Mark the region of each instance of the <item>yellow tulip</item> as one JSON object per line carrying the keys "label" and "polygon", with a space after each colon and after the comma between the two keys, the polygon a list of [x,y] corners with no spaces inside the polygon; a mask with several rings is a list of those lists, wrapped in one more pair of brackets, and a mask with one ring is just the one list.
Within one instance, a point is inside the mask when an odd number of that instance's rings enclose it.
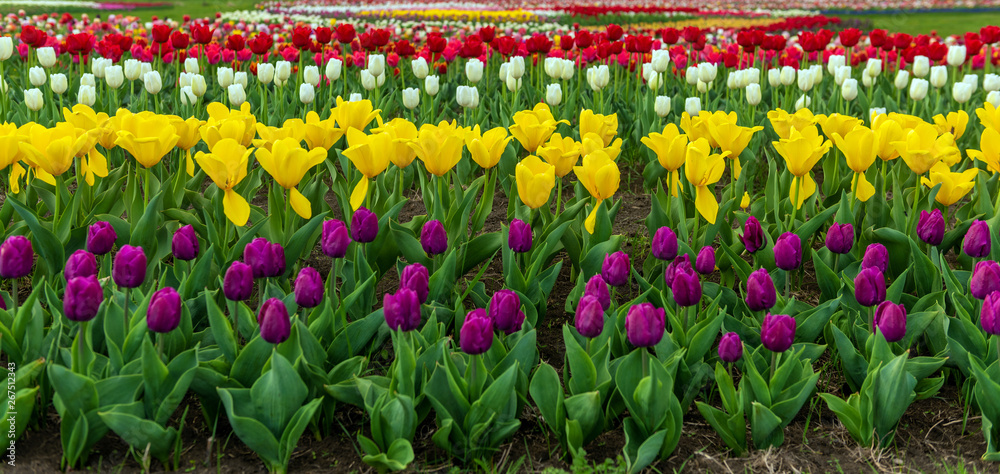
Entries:
{"label": "yellow tulip", "polygon": [[954,145],[954,137],[949,133],[944,133],[939,137],[934,126],[926,123],[922,123],[908,133],[903,140],[894,143],[901,157],[910,169],[919,176],[926,173],[936,164],[947,156],[958,154],[958,150]]}
{"label": "yellow tulip", "polygon": [[498,164],[508,144],[514,138],[507,135],[507,130],[503,127],[496,127],[480,135],[480,130],[477,124],[474,129],[467,134],[465,139],[465,143],[470,152],[472,159],[480,166],[486,169],[492,168]]}
{"label": "yellow tulip", "polygon": [[536,209],[548,203],[548,199],[555,184],[555,167],[543,161],[536,156],[532,155],[519,162],[515,168],[515,175],[518,195],[523,203],[531,208]]}
{"label": "yellow tulip", "polygon": [[378,133],[384,138],[391,140],[392,144],[390,159],[397,167],[404,168],[410,165],[416,156],[416,153],[407,145],[410,141],[415,140],[418,136],[418,131],[415,125],[411,122],[403,118],[396,118],[385,124],[381,124],[381,118],[377,117],[380,124],[377,128],[370,130],[374,133]]}
{"label": "yellow tulip", "polygon": [[711,147],[707,139],[701,138],[690,143],[687,149],[685,161],[685,175],[689,183],[695,187],[695,206],[699,213],[712,225],[716,222],[719,205],[715,195],[714,188],[710,189],[721,177],[725,169],[725,158],[729,153],[725,151],[720,154],[711,154]]}
{"label": "yellow tulip", "polygon": [[380,134],[368,135],[357,129],[352,128],[347,131],[348,142],[352,145],[342,152],[363,175],[351,194],[350,201],[353,210],[357,210],[365,200],[369,186],[369,180],[373,179],[379,174],[385,171],[390,161],[394,146],[393,142]]}
{"label": "yellow tulip", "polygon": [[509,127],[510,133],[529,153],[533,153],[547,141],[560,123],[569,124],[566,120],[556,121],[545,103],[539,103],[533,109],[516,112],[513,117],[514,124]]}
{"label": "yellow tulip", "polygon": [[249,157],[253,152],[252,148],[248,149],[232,138],[225,138],[218,141],[215,147],[211,149],[210,153],[198,152],[195,157],[197,163],[224,193],[224,212],[229,220],[238,226],[243,226],[247,223],[250,213],[249,203],[239,194],[232,189],[246,177]]}
{"label": "yellow tulip", "polygon": [[956,141],[960,139],[964,134],[969,121],[969,116],[963,109],[956,112],[949,112],[946,116],[942,114],[936,115],[932,118],[937,129],[938,134],[951,133]]}
{"label": "yellow tulip", "polygon": [[816,124],[817,118],[807,108],[803,108],[792,114],[780,109],[776,109],[768,112],[767,117],[777,135],[782,139],[788,139],[791,135],[791,130],[801,130],[811,125]]}
{"label": "yellow tulip", "polygon": [[[330,118],[321,120],[318,114],[312,110],[308,112],[306,118],[303,131],[304,138],[307,144],[310,149],[316,149],[320,148],[328,150],[336,144],[345,133],[345,129],[337,126],[337,119],[332,109]],[[356,129],[362,131],[363,129]]]}
{"label": "yellow tulip", "polygon": [[301,142],[305,139],[306,129],[305,122],[301,119],[293,118],[285,121],[281,127],[268,126],[262,123],[257,123],[255,126],[258,138],[251,141],[255,148],[262,148],[271,149],[272,144],[279,140],[291,137]]}
{"label": "yellow tulip", "polygon": [[733,175],[734,179],[739,179],[742,168],[739,156],[749,143],[752,138],[754,133],[763,129],[763,127],[743,127],[727,121],[723,122],[709,121],[707,124],[711,135],[722,151],[729,152],[729,156],[733,161]]}
{"label": "yellow tulip", "polygon": [[189,176],[194,176],[195,166],[190,150],[201,141],[200,129],[206,122],[194,117],[190,117],[186,120],[176,116],[169,116],[170,122],[174,127],[179,138],[177,143],[177,147],[185,151],[185,163],[186,171]]}
{"label": "yellow tulip", "polygon": [[952,172],[948,166],[944,162],[939,162],[930,169],[930,179],[921,176],[921,183],[931,189],[939,184],[942,184],[936,196],[936,201],[945,206],[950,206],[960,200],[974,188],[975,184],[975,179],[978,172],[978,168],[972,168],[962,172]]}
{"label": "yellow tulip", "polygon": [[69,109],[64,107],[62,111],[65,121],[72,123],[77,128],[85,130],[91,130],[101,128],[106,126],[109,119],[108,114],[103,112],[97,113],[90,107],[84,104],[78,104]]}
{"label": "yellow tulip", "polygon": [[206,109],[210,117],[200,131],[202,138],[211,150],[218,141],[223,138],[231,138],[236,140],[244,147],[249,147],[256,132],[256,117],[251,113],[249,102],[244,102],[239,110],[230,109],[223,104],[216,102],[209,104]]}
{"label": "yellow tulip", "polygon": [[588,133],[582,137],[581,144],[581,155],[585,156],[595,151],[600,150],[605,152],[612,160],[616,160],[621,152],[622,139],[620,138],[615,139],[611,144],[606,146],[598,135],[594,133]]}
{"label": "yellow tulip", "polygon": [[571,137],[563,137],[558,133],[554,133],[545,145],[538,148],[536,154],[555,167],[555,175],[561,178],[567,175],[577,163],[581,154],[581,144],[577,142]]}
{"label": "yellow tulip", "polygon": [[290,137],[278,141],[273,144],[271,150],[257,148],[256,157],[261,166],[277,183],[288,191],[288,198],[292,207],[302,218],[307,219],[311,218],[311,207],[307,198],[298,191],[296,187],[310,169],[326,160],[326,152],[321,149],[306,150],[302,148],[300,141]]}
{"label": "yellow tulip", "polygon": [[592,211],[585,220],[585,227],[588,232],[593,233],[596,220],[597,211],[603,200],[613,196],[619,187],[620,179],[620,172],[616,163],[603,150],[597,150],[583,157],[582,166],[575,166],[573,170],[578,179],[597,202]]}
{"label": "yellow tulip", "polygon": [[370,100],[363,100],[351,102],[344,101],[339,95],[336,100],[336,107],[331,110],[331,118],[335,118],[338,127],[346,132],[347,129],[353,128],[359,131],[363,131],[371,121],[378,117],[381,111],[374,108]]}
{"label": "yellow tulip", "polygon": [[979,118],[981,124],[985,127],[1000,131],[1000,110],[987,101],[982,108],[976,109],[976,113]]}
{"label": "yellow tulip", "polygon": [[603,141],[603,147],[607,147],[611,145],[618,131],[618,121],[617,114],[604,115],[595,113],[589,109],[585,109],[581,111],[579,119],[579,131],[581,138],[591,133],[595,134]]}
{"label": "yellow tulip", "polygon": [[888,114],[888,118],[898,123],[903,130],[904,134],[921,124],[926,123],[923,119],[917,116],[895,112],[891,112]]}
{"label": "yellow tulip", "polygon": [[641,138],[641,142],[656,154],[658,162],[668,173],[668,190],[672,196],[676,197],[680,188],[678,171],[685,161],[688,144],[688,135],[679,133],[678,127],[674,124],[668,123],[661,133],[651,133],[646,137]]}
{"label": "yellow tulip", "polygon": [[744,192],[740,204],[741,209],[745,209],[749,207],[751,200],[750,196],[748,192]]}
{"label": "yellow tulip", "polygon": [[772,143],[780,155],[784,158],[787,168],[795,177],[790,194],[793,198],[797,196],[795,200],[796,209],[800,208],[803,202],[816,191],[816,184],[810,174],[811,170],[832,146],[831,142],[820,135],[815,125],[809,125],[800,130],[791,127],[789,137]]}
{"label": "yellow tulip", "polygon": [[180,138],[167,116],[155,116],[147,118],[134,114],[123,119],[123,130],[118,131],[118,138],[115,143],[127,151],[141,164],[146,168],[150,168],[159,163],[164,156],[174,149]]}
{"label": "yellow tulip", "polygon": [[994,173],[1000,172],[1000,132],[992,128],[985,128],[981,134],[980,143],[980,150],[967,150],[968,155],[972,158],[985,162],[988,169]]}
{"label": "yellow tulip", "polygon": [[875,133],[875,143],[878,157],[885,161],[892,160],[900,156],[893,142],[902,141],[905,137],[904,131],[899,123],[891,119],[886,114],[881,114],[876,117],[873,123],[872,129]]}
{"label": "yellow tulip", "polygon": [[464,132],[458,129],[455,122],[449,123],[443,121],[437,125],[424,124],[420,129],[416,138],[406,144],[413,150],[429,172],[439,177],[444,175],[454,167],[461,159],[464,142]]}
{"label": "yellow tulip", "polygon": [[843,154],[849,167],[855,174],[852,184],[852,191],[860,201],[865,202],[873,196],[876,188],[865,178],[865,172],[875,161],[877,154],[877,150],[875,146],[875,133],[867,127],[859,125],[845,135],[834,134],[833,139],[837,146]]}
{"label": "yellow tulip", "polygon": [[77,130],[70,122],[60,122],[50,129],[38,124],[33,124],[27,130],[27,140],[20,142],[18,146],[23,157],[33,168],[44,173],[39,173],[39,177],[53,185],[52,176],[60,176],[72,166],[74,158],[78,152],[86,143],[87,137],[78,135]]}
{"label": "yellow tulip", "polygon": [[[695,141],[703,138],[709,141],[710,145],[711,145],[713,139],[707,125],[706,121],[701,114],[692,118],[687,112],[683,112],[680,123],[680,128],[683,130],[690,141]],[[705,112],[705,116],[707,116],[708,112]]]}
{"label": "yellow tulip", "polygon": [[3,122],[0,126],[0,170],[3,170],[20,159],[20,155],[19,144],[27,138],[20,133],[16,124]]}
{"label": "yellow tulip", "polygon": [[109,116],[104,127],[104,132],[99,139],[100,145],[106,150],[110,150],[116,147],[116,141],[118,137],[117,132],[122,129],[123,120],[127,117],[133,115],[129,110],[122,108],[118,108],[114,116]]}
{"label": "yellow tulip", "polygon": [[821,114],[815,116],[823,132],[831,141],[835,135],[844,136],[859,126],[864,125],[862,120],[852,116],[835,113],[828,116]]}

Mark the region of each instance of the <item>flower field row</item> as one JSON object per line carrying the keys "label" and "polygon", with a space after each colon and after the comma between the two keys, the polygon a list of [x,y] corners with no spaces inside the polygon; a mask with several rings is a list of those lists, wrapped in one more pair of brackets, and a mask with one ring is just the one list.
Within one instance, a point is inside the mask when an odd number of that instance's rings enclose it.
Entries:
{"label": "flower field row", "polygon": [[[286,472],[302,436],[339,433],[338,413],[362,411],[365,428],[351,435],[364,463],[381,472],[415,467],[414,442],[420,430],[458,466],[488,463],[518,434],[531,411],[563,460],[585,462],[593,441],[608,431],[623,432],[625,466],[634,473],[672,456],[682,438],[684,417],[703,418],[734,456],[784,445],[787,425],[822,402],[859,447],[888,448],[911,404],[954,386],[968,412],[982,415],[986,461],[1000,460],[1000,263],[1000,216],[1000,76],[993,73],[1000,26],[951,38],[841,28],[824,16],[787,17],[781,27],[717,30],[617,26],[527,32],[486,27],[396,29],[340,22],[329,26],[191,21],[135,27],[63,16],[27,21],[0,38],[0,179],[7,194],[0,207],[1,349],[17,380],[1,426],[18,438],[57,421],[64,468],[88,467],[97,443],[113,433],[139,455],[143,468],[180,469],[184,426],[194,406],[213,427],[220,420],[274,472]],[[539,332],[552,323],[550,299],[557,284],[568,286],[557,362],[540,355]],[[623,202],[637,189],[648,196],[640,246],[621,236]],[[843,390],[819,381],[834,375],[844,379]]]}

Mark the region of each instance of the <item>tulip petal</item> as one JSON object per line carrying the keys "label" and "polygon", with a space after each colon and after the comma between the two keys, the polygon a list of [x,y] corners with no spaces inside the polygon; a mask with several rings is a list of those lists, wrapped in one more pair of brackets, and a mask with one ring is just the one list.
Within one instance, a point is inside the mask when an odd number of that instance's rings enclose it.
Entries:
{"label": "tulip petal", "polygon": [[817,187],[815,182],[809,174],[803,176],[796,179],[791,190],[790,197],[795,197],[795,186],[799,186],[798,193],[798,200],[795,208],[800,209],[803,203],[816,192]]}
{"label": "tulip petal", "polygon": [[224,212],[231,222],[238,226],[245,226],[249,218],[250,212],[250,207],[248,202],[239,194],[231,189],[225,191],[223,202],[224,208]]}
{"label": "tulip petal", "polygon": [[854,186],[852,186],[852,191],[860,201],[867,202],[875,193],[875,188],[866,178],[864,173],[857,173],[857,177],[858,175],[856,190]]}
{"label": "tulip petal", "polygon": [[361,205],[366,197],[369,185],[369,179],[363,175],[361,179],[352,192],[350,199],[352,210],[357,210]]}
{"label": "tulip petal", "polygon": [[311,218],[311,205],[308,199],[295,188],[289,188],[289,197],[292,208],[298,215],[305,219]]}
{"label": "tulip petal", "polygon": [[600,206],[603,201],[598,201],[597,205],[595,205],[593,209],[589,214],[585,221],[585,228],[589,234],[593,234],[596,223],[596,218],[597,212]]}
{"label": "tulip petal", "polygon": [[715,224],[719,206],[713,190],[710,190],[708,186],[698,186],[696,189],[696,196],[695,203],[697,211],[711,224]]}
{"label": "tulip petal", "polygon": [[11,190],[14,194],[18,194],[20,190],[20,178],[26,175],[26,171],[23,166],[18,163],[13,163],[10,167],[9,183]]}
{"label": "tulip petal", "polygon": [[186,170],[187,174],[193,178],[195,170],[195,165],[191,154],[190,149],[186,150],[185,149]]}
{"label": "tulip petal", "polygon": [[733,162],[732,171],[734,180],[739,180],[742,170],[741,161],[738,155],[735,156],[731,156]]}

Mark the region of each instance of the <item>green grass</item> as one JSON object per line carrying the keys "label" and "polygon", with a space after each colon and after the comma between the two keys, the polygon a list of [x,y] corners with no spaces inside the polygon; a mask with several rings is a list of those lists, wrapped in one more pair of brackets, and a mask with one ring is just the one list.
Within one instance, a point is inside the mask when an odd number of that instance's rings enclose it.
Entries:
{"label": "green grass", "polygon": [[208,17],[214,17],[216,12],[225,12],[239,10],[252,10],[257,2],[256,0],[191,0],[170,2],[170,6],[129,10],[113,10],[105,11],[102,15],[113,14],[135,15],[143,19],[148,19],[155,15],[161,19],[170,18],[180,21],[184,15],[189,15],[193,18]]}
{"label": "green grass", "polygon": [[900,31],[912,34],[926,34],[935,29],[939,35],[963,34],[968,31],[979,31],[981,27],[989,25],[1000,25],[1000,12],[980,13],[968,13],[957,12],[953,13],[905,13],[877,15],[840,15],[844,19],[860,19],[871,20],[876,28],[886,29],[892,32]]}

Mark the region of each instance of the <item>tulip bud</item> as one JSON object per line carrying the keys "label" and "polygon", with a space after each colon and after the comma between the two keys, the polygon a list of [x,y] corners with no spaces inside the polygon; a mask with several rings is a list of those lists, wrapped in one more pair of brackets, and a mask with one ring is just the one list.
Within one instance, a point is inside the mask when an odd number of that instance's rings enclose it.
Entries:
{"label": "tulip bud", "polygon": [[68,320],[79,322],[91,321],[98,314],[100,306],[104,299],[103,291],[95,275],[70,278],[66,285],[63,300],[63,311]]}
{"label": "tulip bud", "polygon": [[589,294],[584,294],[577,305],[574,326],[583,337],[592,338],[599,336],[603,331],[604,321],[604,310],[600,302],[597,297]]}
{"label": "tulip bud", "polygon": [[512,77],[515,79],[519,79],[524,76],[525,72],[525,66],[524,57],[518,56],[514,56],[509,59],[508,64],[509,64],[508,71],[508,77]]}
{"label": "tulip bud", "polygon": [[825,245],[830,251],[836,254],[844,254],[849,253],[854,243],[854,230],[851,224],[845,224],[833,223],[827,233]]}
{"label": "tulip bud", "polygon": [[193,95],[199,98],[203,96],[207,91],[207,84],[204,77],[200,75],[195,75],[191,77],[191,87]]}
{"label": "tulip bud", "polygon": [[846,57],[843,55],[831,55],[827,60],[827,70],[831,75],[835,75],[837,69],[846,65]]}
{"label": "tulip bud", "polygon": [[874,317],[874,321],[875,325],[885,338],[887,342],[896,342],[901,340],[905,337],[906,331],[906,319],[907,315],[905,307],[901,304],[895,304],[888,301],[883,301],[876,309]]}
{"label": "tulip bud", "polygon": [[223,293],[226,298],[231,301],[242,301],[249,298],[253,289],[253,269],[248,265],[239,261],[234,261],[227,270],[224,276],[223,285]]}
{"label": "tulip bud", "polygon": [[362,87],[368,91],[374,90],[377,85],[376,77],[371,74],[368,70],[361,70],[360,74]]}
{"label": "tulip bud", "polygon": [[333,258],[343,258],[351,241],[346,225],[343,221],[334,219],[324,221],[322,229],[321,242],[321,249],[326,256]]}
{"label": "tulip bud", "polygon": [[147,311],[147,326],[150,331],[157,333],[167,333],[177,328],[179,325],[182,313],[182,304],[181,299],[177,291],[171,287],[165,287],[155,291],[151,297]]}
{"label": "tulip bud", "polygon": [[353,213],[351,224],[351,239],[360,243],[366,243],[374,241],[378,233],[379,227],[378,217],[375,213],[364,207],[361,207]]}
{"label": "tulip bud", "polygon": [[7,279],[12,279],[24,277],[30,274],[33,264],[34,256],[32,244],[28,238],[19,235],[15,235],[7,238],[0,246],[0,277]]}
{"label": "tulip bud", "polygon": [[110,66],[105,68],[105,79],[109,87],[116,89],[122,86],[125,79],[122,66],[118,65]]}
{"label": "tulip bud", "polygon": [[29,110],[37,112],[43,108],[44,104],[43,94],[38,88],[32,88],[32,89],[24,91],[24,101],[26,106]]}
{"label": "tulip bud", "polygon": [[563,66],[561,70],[561,77],[560,77],[563,81],[567,81],[573,78],[575,73],[576,68],[576,64],[573,60],[569,59],[563,59]]}
{"label": "tulip bud", "polygon": [[488,351],[492,344],[493,340],[493,322],[487,314],[486,310],[480,308],[472,311],[467,315],[460,331],[460,346],[463,352],[472,355],[477,355]]}
{"label": "tulip bud", "polygon": [[275,79],[279,81],[283,82],[287,81],[290,77],[291,73],[291,63],[287,61],[277,61],[275,65]]}
{"label": "tulip bud", "polygon": [[291,324],[287,308],[283,302],[277,298],[270,298],[262,304],[258,316],[258,322],[262,339],[271,344],[279,344],[287,340],[290,334]]}
{"label": "tulip bud", "polygon": [[244,89],[242,85],[235,83],[230,85],[227,89],[229,101],[230,101],[233,107],[239,108],[246,100],[246,94]]}
{"label": "tulip bud", "polygon": [[703,62],[698,64],[698,80],[702,82],[708,83],[712,83],[717,76],[717,67],[715,64],[707,62]]}
{"label": "tulip bud", "polygon": [[748,104],[752,106],[756,106],[761,103],[762,98],[760,84],[752,83],[746,86],[746,96]]}
{"label": "tulip bud", "polygon": [[980,316],[980,321],[984,331],[989,334],[1000,335],[1000,292],[992,292],[986,296],[982,304]]}
{"label": "tulip bud", "polygon": [[315,90],[313,85],[308,83],[301,83],[299,89],[299,94],[300,102],[307,105],[313,102],[315,98]]}
{"label": "tulip bud", "polygon": [[984,221],[976,219],[971,225],[965,235],[963,243],[963,251],[969,256],[973,258],[982,258],[988,256],[991,251],[991,239],[989,225]]}
{"label": "tulip bud", "polygon": [[[139,79],[142,73],[142,64],[139,60],[133,59],[127,59],[124,63],[123,73],[124,77],[130,81],[133,81]],[[189,58],[193,61],[197,62],[196,58]]]}
{"label": "tulip bud", "polygon": [[639,347],[651,347],[657,345],[663,338],[665,326],[665,312],[663,308],[655,308],[652,304],[647,302],[634,305],[628,311],[625,324],[626,333],[630,343],[634,346]]}
{"label": "tulip bud", "polygon": [[690,257],[686,254],[681,254],[670,263],[667,266],[664,271],[664,277],[667,287],[671,287],[675,276],[680,271],[691,273],[695,272],[690,263]]}
{"label": "tulip bud", "polygon": [[197,257],[199,250],[199,242],[193,226],[187,225],[180,228],[173,234],[172,243],[172,253],[175,259],[186,261],[190,261]]}
{"label": "tulip bud", "polygon": [[508,91],[512,92],[516,92],[520,89],[522,84],[522,80],[509,75],[506,80],[506,84]]}
{"label": "tulip bud", "polygon": [[600,274],[596,274],[586,283],[584,294],[594,296],[599,302],[603,311],[607,311],[611,303],[611,298],[609,286]]}
{"label": "tulip bud", "polygon": [[13,43],[13,38],[9,36],[0,37],[0,61],[4,61],[10,58],[13,53],[14,48]]}
{"label": "tulip bud", "polygon": [[697,90],[699,94],[706,94],[708,90],[711,83],[706,83],[699,80],[697,83]]}
{"label": "tulip bud", "polygon": [[979,76],[975,74],[967,74],[963,77],[962,82],[968,85],[971,89],[970,94],[975,92],[978,87],[978,82]]}
{"label": "tulip bud", "polygon": [[710,246],[704,246],[699,252],[695,264],[695,268],[700,274],[707,275],[713,273],[716,266],[716,257],[714,248]]}
{"label": "tulip bud", "polygon": [[885,301],[886,295],[885,279],[883,273],[876,267],[868,267],[861,270],[854,280],[855,290],[855,299],[863,306],[871,307]]}
{"label": "tulip bud", "polygon": [[58,73],[50,75],[50,87],[53,92],[60,95],[66,92],[68,88],[68,82],[67,78],[65,74]]}
{"label": "tulip bud", "polygon": [[91,62],[91,72],[95,77],[99,79],[104,79],[105,75],[105,68],[113,64],[109,59],[97,57],[94,57]]}
{"label": "tulip bud", "polygon": [[761,329],[761,340],[765,348],[774,352],[783,352],[789,349],[794,341],[796,326],[796,320],[790,316],[786,315],[772,315],[768,314],[764,319]]}
{"label": "tulip bud", "polygon": [[552,107],[557,106],[561,103],[562,99],[562,92],[561,85],[557,83],[547,85],[546,90],[545,102]]}
{"label": "tulip bud", "polygon": [[521,329],[525,316],[521,308],[521,300],[517,293],[512,290],[507,289],[503,289],[496,292],[491,299],[488,306],[488,317],[493,321],[495,329],[509,335],[519,331]]}
{"label": "tulip bud", "polygon": [[427,268],[418,262],[405,267],[400,278],[400,288],[409,288],[417,293],[420,304],[426,303],[429,293],[429,274]]}
{"label": "tulip bud", "polygon": [[930,245],[935,246],[939,245],[943,240],[945,229],[945,224],[940,209],[934,209],[933,212],[921,211],[917,226],[917,233],[919,238]]}
{"label": "tulip bud", "polygon": [[773,247],[775,263],[777,267],[783,270],[788,271],[796,269],[801,265],[802,257],[802,253],[801,240],[797,234],[790,232],[786,232],[779,237]]}
{"label": "tulip bud", "polygon": [[808,92],[813,86],[813,76],[811,71],[807,69],[799,69],[797,76],[797,84],[799,89],[803,92]]}
{"label": "tulip bud", "polygon": [[367,59],[367,71],[373,76],[378,76],[384,73],[385,69],[385,59],[384,55],[380,54],[370,54]]}
{"label": "tulip bud", "polygon": [[983,80],[983,89],[988,92],[1000,91],[1000,75],[994,74],[985,74]]}
{"label": "tulip bud", "polygon": [[544,61],[543,65],[545,72],[551,79],[556,80],[560,79],[564,62],[563,64],[563,58],[547,57]]}
{"label": "tulip bud", "polygon": [[[152,66],[150,63],[142,62],[140,64],[141,69],[140,72],[140,79],[144,81],[145,81],[145,76],[147,73],[152,71]],[[112,65],[111,64],[109,59],[108,66]]]}
{"label": "tulip bud", "polygon": [[334,82],[339,79],[342,73],[343,61],[339,59],[333,58],[327,62],[325,69],[325,75],[330,82]]}
{"label": "tulip bud", "polygon": [[963,82],[957,82],[953,84],[953,88],[952,95],[954,100],[959,104],[963,104],[969,101],[973,92],[973,88],[967,83]]}
{"label": "tulip bud", "polygon": [[929,72],[930,68],[930,62],[928,57],[922,55],[914,56],[912,69],[913,71],[913,75],[918,78],[922,78],[926,76]]}
{"label": "tulip bud", "polygon": [[87,86],[96,87],[96,80],[94,75],[90,73],[86,73],[81,76],[80,82],[81,86]]}
{"label": "tulip bud", "polygon": [[56,61],[56,56],[54,48],[50,47],[42,47],[36,49],[36,53],[38,58],[39,64],[46,68],[50,68],[55,65]]}
{"label": "tulip bud", "polygon": [[869,58],[866,64],[866,67],[864,73],[872,78],[876,78],[881,74],[882,70],[882,60],[873,58]]}
{"label": "tulip bud", "polygon": [[478,83],[483,78],[483,62],[476,58],[470,58],[465,66],[465,71],[468,81],[474,84]]}
{"label": "tulip bud", "polygon": [[763,311],[768,310],[775,305],[777,296],[775,287],[772,278],[766,269],[760,268],[749,275],[747,282],[747,293],[745,299],[747,306],[753,311]]}
{"label": "tulip bud", "polygon": [[[838,86],[842,86],[845,81],[852,78],[852,70],[850,66],[842,66],[837,68],[834,72],[834,78],[835,82]],[[855,82],[856,85],[856,79]]]}
{"label": "tulip bud", "polygon": [[99,221],[88,227],[88,232],[86,245],[88,250],[96,255],[103,255],[109,252],[112,248],[117,238],[117,235],[113,227],[107,221]]}
{"label": "tulip bud", "polygon": [[[317,66],[305,66],[303,73],[303,79],[304,83],[308,83],[314,86],[314,87],[318,85],[320,80],[320,75],[319,70]],[[384,68],[384,62],[383,65]]]}
{"label": "tulip bud", "polygon": [[675,271],[670,285],[674,299],[678,306],[685,307],[697,305],[700,301],[702,296],[702,286],[698,275],[690,267],[689,262],[682,271]]}
{"label": "tulip bud", "polygon": [[655,233],[651,245],[651,252],[654,257],[660,260],[671,261],[677,257],[678,251],[678,238],[671,228],[664,226],[658,229]]}
{"label": "tulip bud", "polygon": [[795,69],[790,66],[785,66],[781,68],[780,75],[780,81],[783,86],[788,86],[796,82],[796,73]]}
{"label": "tulip bud", "polygon": [[477,107],[479,102],[478,91],[477,87],[465,86],[458,86],[456,90],[456,100],[461,107],[468,108],[473,108]]}
{"label": "tulip bud", "polygon": [[930,83],[933,87],[938,88],[942,88],[947,82],[948,72],[946,66],[933,66],[931,69],[930,79]]}
{"label": "tulip bud", "polygon": [[402,100],[403,104],[407,109],[412,110],[419,105],[420,97],[420,93],[419,89],[415,88],[407,88],[402,91]]}
{"label": "tulip bud", "polygon": [[325,285],[318,271],[311,267],[304,267],[300,271],[295,281],[294,288],[295,300],[297,305],[304,308],[312,308],[317,306],[322,302],[324,293]]}
{"label": "tulip bud", "polygon": [[894,81],[894,85],[896,88],[901,90],[906,88],[909,82],[909,72],[903,69],[898,70]]}
{"label": "tulip bud", "polygon": [[911,100],[917,101],[922,100],[927,96],[928,90],[928,81],[923,79],[913,79],[910,84],[909,91],[909,96]]}
{"label": "tulip bud", "polygon": [[858,93],[858,87],[857,80],[852,78],[844,81],[841,90],[841,94],[844,100],[851,101],[857,97]]}
{"label": "tulip bud", "polygon": [[74,252],[67,261],[64,270],[64,279],[68,281],[76,277],[81,277],[96,276],[98,272],[96,255],[81,249]]}
{"label": "tulip bud", "polygon": [[886,247],[879,243],[872,243],[867,247],[862,260],[862,269],[872,267],[879,269],[883,274],[887,271],[888,265],[888,253]]}
{"label": "tulip bud", "polygon": [[748,253],[755,253],[763,247],[765,242],[764,231],[760,223],[754,216],[750,216],[744,224],[744,231],[740,238],[744,245]]}
{"label": "tulip bud", "polygon": [[657,115],[661,118],[666,117],[670,113],[671,107],[671,101],[670,97],[666,96],[657,96],[655,100],[654,106],[654,110]]}
{"label": "tulip bud", "polygon": [[244,253],[244,262],[252,268],[254,278],[262,278],[279,276],[285,272],[285,264],[284,249],[280,244],[268,242],[265,238],[256,238],[245,246]]}
{"label": "tulip bud", "polygon": [[774,88],[778,87],[782,85],[781,80],[781,69],[773,68],[768,70],[768,82],[770,87]]}
{"label": "tulip bud", "polygon": [[976,299],[984,299],[986,296],[995,291],[1000,291],[1000,264],[994,261],[988,260],[976,262],[974,267],[970,281],[970,292]]}
{"label": "tulip bud", "polygon": [[229,86],[233,84],[235,76],[233,69],[228,67],[218,67],[217,70],[217,80],[219,84],[223,89],[227,89]]}
{"label": "tulip bud", "polygon": [[146,275],[147,259],[141,247],[137,247],[126,245],[120,248],[113,261],[112,275],[115,282],[119,287],[126,288],[135,288],[140,286],[145,279]]}
{"label": "tulip bud", "polygon": [[607,65],[591,66],[587,72],[587,77],[588,83],[594,91],[599,91],[605,88],[609,84],[610,78],[610,73]]}
{"label": "tulip bud", "polygon": [[422,226],[421,233],[421,244],[425,252],[431,256],[437,255],[443,253],[447,250],[448,238],[443,225],[440,220],[432,220],[427,222]]}
{"label": "tulip bud", "polygon": [[670,56],[669,51],[660,49],[661,50],[652,50],[651,65],[654,72],[662,74],[669,68]]}
{"label": "tulip bud", "polygon": [[685,111],[692,117],[696,117],[700,113],[701,109],[701,99],[698,97],[688,97],[685,101]]}
{"label": "tulip bud", "polygon": [[732,363],[737,361],[742,357],[743,351],[742,341],[737,333],[733,332],[729,332],[724,335],[719,342],[718,351],[719,356],[722,361],[728,363]]}
{"label": "tulip bud", "polygon": [[759,87],[761,72],[757,67],[752,67],[745,70],[745,75],[743,83],[744,86],[748,86],[751,84],[757,84]]}
{"label": "tulip bud", "polygon": [[418,299],[417,293],[408,288],[401,288],[394,294],[386,293],[383,299],[383,311],[386,322],[390,329],[395,330],[409,331],[418,328],[421,322],[421,305]]}
{"label": "tulip bud", "polygon": [[96,101],[96,91],[95,86],[81,85],[78,91],[77,100],[78,103],[86,105],[92,107]]}
{"label": "tulip bud", "polygon": [[40,87],[46,83],[47,79],[45,70],[41,67],[36,66],[29,69],[29,81],[32,85],[36,87]]}
{"label": "tulip bud", "polygon": [[[185,72],[192,74],[200,74],[200,67],[197,58],[189,57],[184,60],[184,64]],[[260,66],[264,64],[268,64],[268,66],[272,66],[268,63],[259,63],[258,66],[258,71]]]}
{"label": "tulip bud", "polygon": [[616,287],[620,287],[627,284],[630,274],[630,260],[628,254],[618,251],[607,255],[603,262],[601,274],[604,280],[610,285]]}
{"label": "tulip bud", "polygon": [[425,77],[425,83],[424,87],[427,94],[432,97],[438,93],[439,89],[439,77],[435,75],[429,75]]}
{"label": "tulip bud", "polygon": [[246,71],[238,71],[234,73],[233,84],[238,84],[242,86],[245,90],[248,86],[248,77]]}
{"label": "tulip bud", "polygon": [[533,240],[532,229],[530,225],[523,221],[516,219],[511,222],[508,235],[508,245],[513,252],[520,253],[531,251]]}
{"label": "tulip bud", "polygon": [[686,69],[685,74],[685,79],[688,85],[696,85],[699,80],[698,70],[697,66],[691,66]]}
{"label": "tulip bud", "polygon": [[967,48],[963,45],[953,45],[948,48],[946,59],[949,66],[956,67],[963,65],[965,63],[967,54]]}
{"label": "tulip bud", "polygon": [[145,90],[150,94],[154,95],[158,94],[162,87],[161,77],[158,71],[151,71],[144,74],[143,79]]}

